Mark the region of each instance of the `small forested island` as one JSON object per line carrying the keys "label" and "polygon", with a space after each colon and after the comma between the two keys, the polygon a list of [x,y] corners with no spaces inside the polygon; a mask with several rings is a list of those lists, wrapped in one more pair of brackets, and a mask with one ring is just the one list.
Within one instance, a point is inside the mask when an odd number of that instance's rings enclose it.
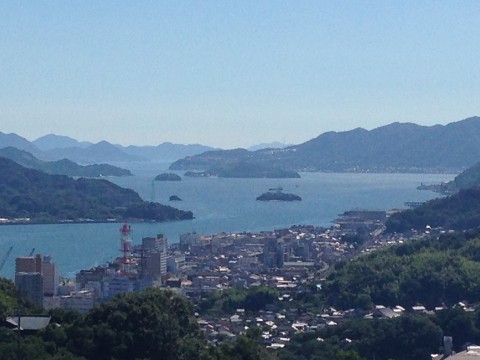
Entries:
{"label": "small forested island", "polygon": [[168,221],[190,219],[194,218],[192,212],[179,210],[175,208],[157,203],[143,201],[139,195],[132,190],[123,188],[103,179],[90,179],[84,178],[74,179],[61,175],[49,175],[37,170],[26,168],[9,159],[0,157],[0,187],[2,195],[0,199],[0,213],[4,223],[16,223],[20,222],[37,223],[86,222],[97,222],[120,221],[127,219],[143,221]]}
{"label": "small forested island", "polygon": [[268,191],[256,198],[256,200],[261,201],[300,201],[303,199],[299,196],[294,194],[288,193],[284,193],[281,191]]}
{"label": "small forested island", "polygon": [[179,175],[172,173],[162,173],[164,174],[160,174],[155,177],[155,181],[181,181],[181,177]]}
{"label": "small forested island", "polygon": [[182,201],[182,199],[176,195],[173,195],[169,197],[169,201]]}

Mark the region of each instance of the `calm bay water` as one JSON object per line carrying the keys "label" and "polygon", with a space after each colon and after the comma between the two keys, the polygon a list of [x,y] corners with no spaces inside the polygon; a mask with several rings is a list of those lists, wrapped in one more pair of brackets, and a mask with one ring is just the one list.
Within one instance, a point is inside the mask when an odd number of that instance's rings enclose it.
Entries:
{"label": "calm bay water", "polygon": [[[166,164],[141,164],[132,169],[136,176],[125,178],[113,178],[109,180],[123,187],[133,188],[146,200],[153,200],[193,212],[196,219],[188,221],[161,223],[144,223],[132,224],[134,243],[139,243],[142,237],[163,233],[168,237],[170,243],[178,242],[180,233],[193,232],[208,234],[224,231],[229,232],[268,230],[299,224],[308,224],[329,226],[339,213],[352,209],[386,209],[404,207],[405,201],[425,201],[438,196],[432,192],[415,190],[420,183],[436,183],[451,180],[455,175],[441,174],[371,174],[303,173],[301,179],[253,179],[185,178],[179,182],[153,182],[153,177],[164,170]],[[9,278],[13,278],[15,257],[28,255],[34,247],[36,253],[51,255],[63,276],[73,277],[76,272],[111,260],[119,254],[119,224],[109,224],[14,225],[0,227],[0,261],[11,245],[13,249],[0,275]],[[254,200],[263,192],[279,186],[283,186],[284,192],[292,192],[302,197],[302,202],[261,202]],[[169,203],[168,197],[176,194],[184,201]]]}

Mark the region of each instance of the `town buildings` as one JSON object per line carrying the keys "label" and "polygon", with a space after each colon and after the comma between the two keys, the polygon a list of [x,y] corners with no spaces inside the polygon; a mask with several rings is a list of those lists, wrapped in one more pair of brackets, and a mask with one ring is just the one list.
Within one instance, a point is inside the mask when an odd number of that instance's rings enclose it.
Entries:
{"label": "town buildings", "polygon": [[[383,224],[376,219],[381,215],[375,213],[364,216],[363,230],[370,234],[368,244],[355,244],[343,241],[343,235],[350,233],[351,226],[338,225],[327,228],[303,225],[269,231],[213,234],[203,235],[195,233],[183,234],[180,238],[180,243],[168,247],[168,239],[161,234],[143,238],[139,244],[133,243],[131,226],[124,224],[120,229],[120,255],[109,263],[90,269],[82,270],[77,273],[74,284],[63,284],[58,290],[52,287],[51,280],[55,273],[52,258],[37,256],[17,259],[17,268],[31,274],[39,274],[25,281],[20,275],[17,287],[35,289],[34,280],[42,283],[43,294],[57,296],[45,298],[44,304],[46,308],[59,307],[78,310],[84,314],[93,307],[121,293],[139,291],[151,286],[169,288],[197,302],[207,297],[211,293],[236,287],[247,288],[263,286],[275,289],[278,294],[278,302],[288,304],[299,293],[312,291],[306,284],[319,280],[329,266],[339,259],[347,258],[373,247],[388,245],[396,240],[381,238]],[[212,318],[202,319],[207,324],[205,329],[211,337],[218,333],[238,334],[253,323],[261,323],[271,327],[270,335],[264,333],[265,339],[278,346],[294,333],[311,330],[318,326],[333,326],[345,315],[335,311],[327,314],[309,314],[293,308],[286,310],[273,306],[265,312],[252,315],[239,310],[236,316],[226,321]],[[360,215],[356,213],[353,222],[359,223]],[[378,314],[390,314],[389,310],[379,310]]]}
{"label": "town buildings", "polygon": [[43,302],[44,296],[53,296],[57,294],[58,280],[58,275],[55,263],[53,261],[50,256],[45,256],[38,254],[34,256],[20,257],[16,258],[15,267],[15,283],[20,294],[32,302],[36,307],[43,307]]}

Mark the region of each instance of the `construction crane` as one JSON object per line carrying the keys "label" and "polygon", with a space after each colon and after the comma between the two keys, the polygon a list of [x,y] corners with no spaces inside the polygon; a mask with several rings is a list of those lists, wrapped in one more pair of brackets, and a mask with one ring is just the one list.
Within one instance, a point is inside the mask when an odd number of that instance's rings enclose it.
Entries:
{"label": "construction crane", "polygon": [[34,252],[35,252],[35,248],[33,248],[28,256],[30,257],[33,256]]}
{"label": "construction crane", "polygon": [[0,264],[0,271],[2,270],[11,252],[13,248],[13,246],[11,246],[3,258]]}

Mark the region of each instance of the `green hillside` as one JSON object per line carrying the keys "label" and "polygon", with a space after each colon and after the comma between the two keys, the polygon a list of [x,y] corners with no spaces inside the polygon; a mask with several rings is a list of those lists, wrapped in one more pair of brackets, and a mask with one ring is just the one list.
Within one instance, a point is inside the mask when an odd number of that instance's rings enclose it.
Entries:
{"label": "green hillside", "polygon": [[0,156],[10,159],[25,167],[38,170],[53,175],[63,175],[79,177],[90,177],[113,176],[131,176],[132,174],[129,170],[123,169],[107,164],[95,164],[83,166],[67,159],[49,162],[40,160],[28,152],[11,147],[0,149]]}
{"label": "green hillside", "polygon": [[369,308],[374,304],[381,304],[387,306],[401,305],[407,307],[417,304],[422,304],[430,309],[443,304],[451,306],[460,301],[477,302],[480,297],[480,233],[476,232],[468,234],[459,233],[426,240],[412,240],[402,245],[375,252],[369,255],[361,256],[349,262],[338,263],[327,279],[323,287],[327,303],[344,309],[355,308]]}
{"label": "green hillside", "polygon": [[441,227],[445,229],[463,230],[475,228],[480,226],[480,188],[476,187],[475,188],[465,189],[447,197],[432,200],[414,209],[409,209],[393,215],[387,220],[387,230],[391,232],[404,232],[411,229],[422,230],[428,225],[432,227]]}
{"label": "green hillside", "polygon": [[11,160],[4,158],[0,158],[0,217],[9,219],[16,218],[30,218],[33,223],[47,223],[67,221],[105,221],[115,219],[119,221],[126,218],[153,221],[165,221],[189,219],[193,218],[192,213],[176,209],[172,207],[143,201],[137,193],[132,190],[122,188],[105,180],[80,178],[76,180],[66,176],[58,175],[49,175],[36,170],[24,168]]}

